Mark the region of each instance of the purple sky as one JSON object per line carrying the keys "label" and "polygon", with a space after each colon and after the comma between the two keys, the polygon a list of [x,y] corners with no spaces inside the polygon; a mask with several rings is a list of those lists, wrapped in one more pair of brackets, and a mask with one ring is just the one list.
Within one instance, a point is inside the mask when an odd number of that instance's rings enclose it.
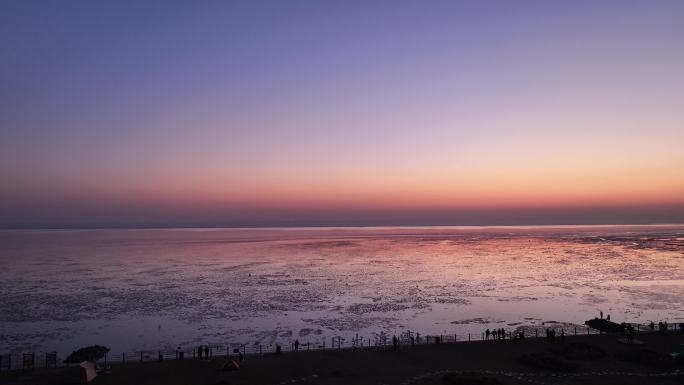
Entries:
{"label": "purple sky", "polygon": [[130,2],[120,1],[4,1],[0,2],[0,226],[295,225],[639,223],[684,222],[684,1],[437,1],[433,2],[275,1]]}

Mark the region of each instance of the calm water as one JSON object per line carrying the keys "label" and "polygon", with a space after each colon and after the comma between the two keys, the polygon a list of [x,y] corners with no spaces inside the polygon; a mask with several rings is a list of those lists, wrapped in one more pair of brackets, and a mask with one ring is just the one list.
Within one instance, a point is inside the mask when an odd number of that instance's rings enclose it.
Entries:
{"label": "calm water", "polygon": [[684,226],[621,227],[569,227],[310,229],[268,229],[21,231],[0,231],[0,351],[57,350],[64,353],[89,344],[103,344],[115,351],[170,348],[208,343],[243,342],[270,344],[292,341],[318,341],[331,336],[371,335],[383,331],[390,334],[411,330],[429,333],[479,333],[486,328],[539,326],[550,321],[579,324],[603,311],[617,321],[644,322],[651,320],[684,320]]}

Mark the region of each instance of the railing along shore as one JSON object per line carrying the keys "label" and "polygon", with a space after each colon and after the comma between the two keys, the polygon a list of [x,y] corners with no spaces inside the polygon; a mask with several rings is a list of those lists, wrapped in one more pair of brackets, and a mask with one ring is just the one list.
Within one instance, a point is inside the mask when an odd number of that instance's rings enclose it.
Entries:
{"label": "railing along shore", "polygon": [[[202,359],[213,359],[217,358],[236,359],[240,356],[256,356],[303,351],[338,350],[343,349],[350,350],[387,349],[393,347],[392,336],[382,332],[371,337],[356,336],[349,339],[338,336],[331,336],[315,342],[303,340],[296,347],[295,342],[289,341],[285,344],[237,343],[216,343],[202,344]],[[442,334],[423,334],[412,331],[407,331],[398,336],[398,346],[402,348],[418,345],[449,343],[464,343],[488,340],[512,340],[536,338],[547,338],[546,330],[555,330],[557,339],[563,336],[594,335],[605,334],[596,329],[583,325],[568,327],[560,327],[553,324],[546,327],[526,327],[519,330],[504,330],[503,336],[496,337],[495,332],[488,336],[484,333]],[[132,351],[116,353],[110,352],[97,361],[98,365],[106,367],[112,364],[123,364],[141,362],[199,359],[198,346],[177,349]],[[25,371],[69,366],[57,352],[13,352],[0,355],[0,374],[12,371]],[[652,329],[649,325],[639,324],[625,324],[632,326],[637,334],[684,333],[684,322],[666,323],[666,329],[659,329],[658,324]],[[208,347],[208,358],[205,352],[204,347]]]}

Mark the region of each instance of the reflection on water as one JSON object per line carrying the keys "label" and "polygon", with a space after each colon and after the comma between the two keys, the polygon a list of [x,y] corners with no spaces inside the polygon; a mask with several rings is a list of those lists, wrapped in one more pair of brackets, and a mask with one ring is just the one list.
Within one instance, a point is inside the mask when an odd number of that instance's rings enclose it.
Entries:
{"label": "reflection on water", "polygon": [[484,328],[535,325],[554,320],[579,324],[602,311],[617,321],[684,320],[684,226],[600,227],[409,228],[337,229],[267,229],[16,231],[0,231],[0,330],[1,350],[52,349],[67,351],[93,343],[108,345],[115,350],[154,349],[190,344],[249,341],[271,344],[297,338],[313,342],[332,335],[349,336],[384,331],[392,334],[414,329],[423,333],[480,333]]}

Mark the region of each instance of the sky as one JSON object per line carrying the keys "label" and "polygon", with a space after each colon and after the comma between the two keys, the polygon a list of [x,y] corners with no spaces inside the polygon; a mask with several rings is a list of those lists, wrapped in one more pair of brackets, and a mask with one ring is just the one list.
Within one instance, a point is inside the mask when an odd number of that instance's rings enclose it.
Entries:
{"label": "sky", "polygon": [[204,1],[57,1],[3,0],[0,9],[0,226],[236,226],[668,223],[684,222],[684,1]]}

